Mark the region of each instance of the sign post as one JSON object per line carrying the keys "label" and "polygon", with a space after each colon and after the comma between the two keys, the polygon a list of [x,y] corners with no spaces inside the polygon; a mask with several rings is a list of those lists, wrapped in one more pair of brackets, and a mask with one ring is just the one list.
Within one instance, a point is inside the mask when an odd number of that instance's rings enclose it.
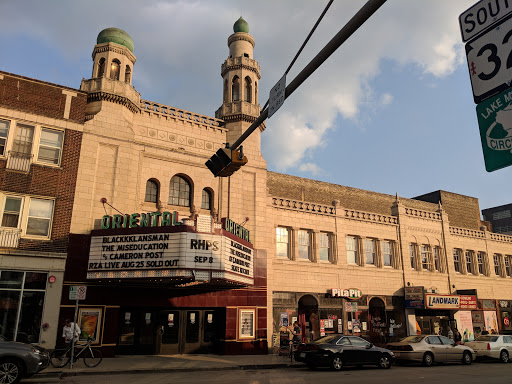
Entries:
{"label": "sign post", "polygon": [[75,304],[75,308],[73,324],[71,350],[70,369],[74,368],[73,367],[74,356],[75,336],[76,329],[78,310],[78,306],[79,300],[85,300],[86,296],[86,292],[87,286],[70,286],[69,295],[69,300],[76,300]]}

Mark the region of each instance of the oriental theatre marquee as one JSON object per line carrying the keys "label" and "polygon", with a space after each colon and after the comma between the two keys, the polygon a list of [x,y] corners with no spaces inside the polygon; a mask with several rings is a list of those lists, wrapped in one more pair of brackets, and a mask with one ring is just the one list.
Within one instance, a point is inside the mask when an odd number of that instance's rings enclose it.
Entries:
{"label": "oriental theatre marquee", "polygon": [[[171,219],[144,223],[135,219],[143,215],[134,214],[124,217],[111,219],[107,216],[102,219],[104,229],[92,232],[87,275],[87,279],[98,279],[113,278],[117,279],[160,278],[189,278],[195,281],[226,280],[244,284],[253,284],[253,263],[254,251],[249,241],[249,232],[226,218],[222,223],[213,223],[211,216],[201,215],[195,220],[186,219],[182,222],[177,222],[176,213],[170,214],[166,212],[163,216]],[[118,222],[114,229],[108,223]]]}

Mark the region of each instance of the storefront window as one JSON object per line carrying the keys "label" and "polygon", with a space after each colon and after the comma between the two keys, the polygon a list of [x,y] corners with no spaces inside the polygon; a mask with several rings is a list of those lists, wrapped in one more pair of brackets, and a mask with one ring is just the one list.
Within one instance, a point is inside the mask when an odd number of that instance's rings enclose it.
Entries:
{"label": "storefront window", "polygon": [[0,335],[9,340],[19,341],[29,343],[38,343],[39,341],[41,322],[44,305],[47,273],[10,271],[0,271]]}

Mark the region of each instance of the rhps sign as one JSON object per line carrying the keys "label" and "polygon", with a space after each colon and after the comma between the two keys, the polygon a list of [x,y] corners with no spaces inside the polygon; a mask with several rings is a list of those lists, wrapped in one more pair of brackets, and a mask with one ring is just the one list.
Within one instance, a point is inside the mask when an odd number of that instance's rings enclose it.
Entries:
{"label": "rhps sign", "polygon": [[101,228],[104,229],[129,228],[154,227],[172,226],[181,225],[181,222],[178,221],[178,214],[175,210],[174,212],[164,212],[140,213],[136,213],[121,215],[115,215],[111,216],[107,215],[103,216],[101,220]]}
{"label": "rhps sign", "polygon": [[358,289],[354,288],[351,288],[347,289],[331,289],[331,296],[334,297],[340,297],[350,299],[357,299],[361,298],[362,294],[362,292]]}

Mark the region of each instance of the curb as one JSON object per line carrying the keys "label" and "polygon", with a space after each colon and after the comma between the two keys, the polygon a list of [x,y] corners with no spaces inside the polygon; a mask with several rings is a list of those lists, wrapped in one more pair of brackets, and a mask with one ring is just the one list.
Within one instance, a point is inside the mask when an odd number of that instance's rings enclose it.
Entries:
{"label": "curb", "polygon": [[287,368],[295,368],[301,366],[297,364],[292,364],[284,363],[282,364],[261,364],[245,365],[220,367],[202,368],[153,368],[129,370],[109,371],[88,370],[72,371],[41,372],[32,377],[57,377],[62,378],[83,375],[91,376],[96,375],[109,375],[132,374],[157,373],[189,372],[206,371],[244,370],[282,369]]}

